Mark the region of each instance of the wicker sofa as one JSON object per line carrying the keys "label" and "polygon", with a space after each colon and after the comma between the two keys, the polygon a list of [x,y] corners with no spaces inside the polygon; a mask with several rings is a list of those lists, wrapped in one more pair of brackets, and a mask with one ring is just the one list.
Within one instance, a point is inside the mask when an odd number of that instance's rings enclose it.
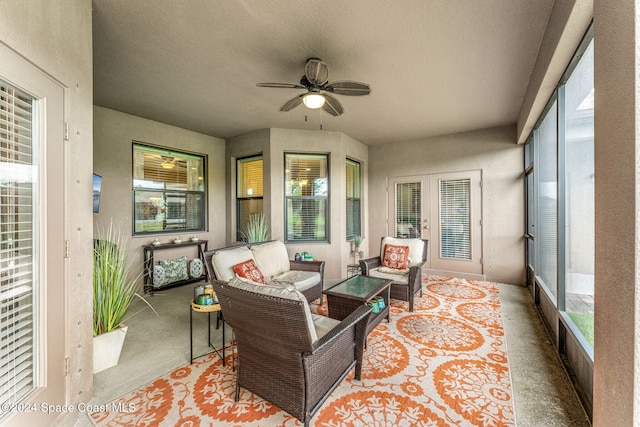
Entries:
{"label": "wicker sofa", "polygon": [[236,339],[238,359],[235,400],[239,401],[241,388],[248,390],[279,407],[308,426],[311,419],[331,393],[354,367],[355,379],[360,380],[366,328],[371,309],[364,304],[341,322],[311,313],[305,296],[291,286],[257,284],[235,277],[227,283],[213,279],[211,282],[220,302],[226,322],[234,329]]}
{"label": "wicker sofa", "polygon": [[[379,277],[393,280],[391,287],[390,294],[391,298],[403,300],[409,302],[409,311],[413,312],[415,295],[422,292],[422,268],[427,259],[428,249],[428,240],[413,238],[405,238],[383,237],[381,242],[380,253],[381,255],[360,261],[360,266],[361,274],[374,277]],[[384,252],[386,244],[401,246],[408,246],[409,250],[408,254],[409,258],[408,268],[403,270],[396,270],[388,268],[384,268],[383,263]]]}
{"label": "wicker sofa", "polygon": [[208,280],[215,279],[227,282],[236,275],[233,269],[234,265],[252,259],[264,275],[267,282],[275,282],[292,285],[304,294],[309,302],[319,299],[321,303],[324,275],[324,261],[298,261],[290,260],[284,243],[278,240],[268,241],[269,242],[242,244],[212,250],[204,253],[206,271]]}

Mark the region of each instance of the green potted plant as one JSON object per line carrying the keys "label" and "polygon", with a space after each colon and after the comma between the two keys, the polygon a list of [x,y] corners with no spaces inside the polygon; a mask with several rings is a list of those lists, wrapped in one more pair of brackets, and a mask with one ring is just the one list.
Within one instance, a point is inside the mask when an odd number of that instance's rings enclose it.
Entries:
{"label": "green potted plant", "polygon": [[357,253],[360,251],[360,247],[362,243],[363,239],[360,235],[355,235],[353,238],[353,251]]}
{"label": "green potted plant", "polygon": [[117,228],[111,223],[107,230],[98,230],[97,238],[94,242],[93,263],[93,296],[94,374],[110,367],[117,365],[127,329],[123,322],[134,299],[138,298],[146,303],[153,310],[150,304],[137,293],[140,273],[132,274],[127,255],[127,242]]}
{"label": "green potted plant", "polygon": [[255,213],[250,215],[249,221],[246,223],[241,232],[244,241],[248,243],[254,243],[268,241],[270,238],[270,228],[263,213]]}

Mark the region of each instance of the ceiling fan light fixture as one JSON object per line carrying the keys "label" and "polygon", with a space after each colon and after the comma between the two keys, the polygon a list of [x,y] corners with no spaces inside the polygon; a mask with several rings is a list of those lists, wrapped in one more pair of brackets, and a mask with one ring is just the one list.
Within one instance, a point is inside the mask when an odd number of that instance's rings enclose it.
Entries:
{"label": "ceiling fan light fixture", "polygon": [[323,95],[316,93],[309,93],[303,96],[303,101],[304,105],[308,108],[313,109],[317,109],[322,108],[325,102],[325,98]]}

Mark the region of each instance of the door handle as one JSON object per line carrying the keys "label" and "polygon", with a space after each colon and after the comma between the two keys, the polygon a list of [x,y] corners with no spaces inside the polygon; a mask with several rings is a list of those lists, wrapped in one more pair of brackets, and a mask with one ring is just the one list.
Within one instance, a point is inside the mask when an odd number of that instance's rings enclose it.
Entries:
{"label": "door handle", "polygon": [[430,229],[430,226],[428,225],[426,225],[422,228],[426,229]]}

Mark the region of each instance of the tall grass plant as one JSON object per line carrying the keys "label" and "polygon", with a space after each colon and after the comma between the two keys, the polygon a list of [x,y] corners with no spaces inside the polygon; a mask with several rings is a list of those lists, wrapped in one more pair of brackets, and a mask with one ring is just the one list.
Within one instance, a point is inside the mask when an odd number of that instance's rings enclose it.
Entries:
{"label": "tall grass plant", "polygon": [[127,241],[117,227],[111,223],[107,229],[98,229],[97,238],[94,242],[93,271],[93,302],[94,306],[93,319],[93,335],[95,336],[106,333],[118,328],[122,324],[129,309],[135,298],[139,298],[149,307],[155,311],[148,302],[137,293],[141,273],[132,274],[127,254]]}
{"label": "tall grass plant", "polygon": [[270,238],[270,228],[263,213],[256,213],[250,215],[249,221],[246,223],[241,232],[243,239],[248,243],[252,243],[268,241]]}

